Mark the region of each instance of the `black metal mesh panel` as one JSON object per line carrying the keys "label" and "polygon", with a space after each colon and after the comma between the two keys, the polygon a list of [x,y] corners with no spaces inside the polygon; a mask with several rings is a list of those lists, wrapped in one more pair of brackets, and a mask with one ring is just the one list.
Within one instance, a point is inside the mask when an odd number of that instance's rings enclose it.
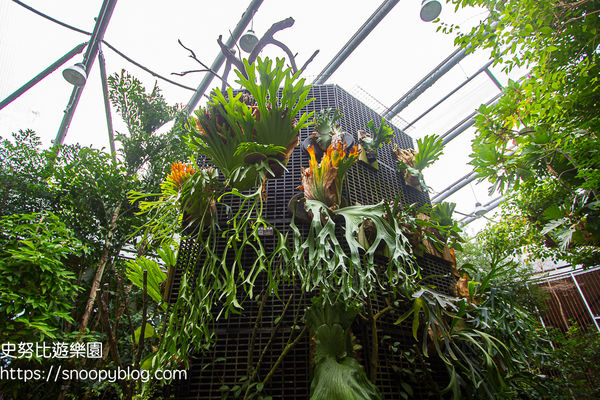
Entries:
{"label": "black metal mesh panel", "polygon": [[[405,184],[401,174],[396,172],[397,166],[397,159],[393,151],[393,144],[403,149],[413,148],[412,139],[406,134],[390,123],[395,135],[391,144],[378,149],[377,159],[379,166],[379,171],[364,163],[358,162],[348,171],[344,193],[348,200],[349,204],[378,204],[382,199],[392,201],[400,194],[404,204],[418,203],[420,206],[429,202],[429,195]],[[344,115],[341,125],[343,130],[353,135],[356,141],[358,140],[357,130],[365,130],[369,120],[373,120],[377,127],[381,124],[382,118],[374,111],[339,87],[334,86],[339,102],[339,107]]]}
{"label": "black metal mesh panel", "polygon": [[[220,399],[224,393],[219,389],[225,385],[232,387],[247,373],[248,350],[259,307],[259,301],[239,298],[243,301],[243,314],[221,318],[215,322],[217,340],[210,354],[193,358],[187,380],[169,388],[170,394],[177,399]],[[378,150],[379,171],[360,161],[349,170],[342,193],[350,204],[377,204],[383,199],[390,201],[400,194],[404,204],[429,202],[428,195],[405,185],[400,174],[396,172],[396,158],[390,145]],[[269,349],[265,354],[258,378],[264,378],[279,356],[288,341],[296,312],[304,310],[309,303],[308,295],[304,298],[296,285],[281,285],[277,297],[270,297],[265,304],[261,321],[257,326],[254,364],[262,350],[269,341],[276,319],[279,318],[291,294],[292,300]],[[308,399],[310,383],[310,335],[305,335],[283,360],[264,392],[276,399]],[[289,232],[290,215],[286,209],[290,198],[297,193],[302,169],[308,166],[308,157],[299,145],[293,152],[283,176],[268,181],[264,218],[284,234]],[[404,350],[415,344],[408,326],[393,325],[398,315],[387,312],[378,322],[380,345],[377,384],[385,399],[399,399],[400,395],[398,377],[393,367],[410,366],[401,356],[386,349],[386,342],[380,339],[387,335],[400,343]],[[363,129],[371,118],[379,125],[382,117],[335,85],[313,86],[309,97],[317,98],[306,108],[308,112],[338,107],[344,115],[341,121],[342,130],[353,135],[357,141],[357,130]],[[202,264],[199,254],[199,245],[192,239],[184,239],[181,244],[170,300],[174,301],[177,295],[182,271],[189,268],[199,268]],[[424,276],[441,275],[428,278],[427,283],[434,284],[441,292],[448,293],[452,279],[446,275],[450,270],[449,264],[434,257],[427,256],[417,259]],[[372,337],[369,324],[357,320],[353,331],[357,339],[363,346],[361,361],[366,367]],[[403,148],[412,148],[412,139],[393,126],[396,136],[392,142]],[[236,211],[240,204],[239,198],[232,196],[224,200]],[[224,208],[218,208],[218,222],[224,226],[228,218]],[[262,237],[262,242],[268,250],[274,246],[274,236]],[[257,278],[255,294],[259,294],[265,285],[265,276]],[[386,306],[384,298],[378,298],[373,306],[375,313]],[[425,398],[426,388],[415,388],[414,398]],[[300,130],[301,142],[313,132],[311,127]],[[300,225],[301,232],[305,234],[308,228]]]}
{"label": "black metal mesh panel", "polygon": [[457,277],[451,274],[451,263],[428,254],[417,258],[417,262],[421,269],[421,274],[423,278],[423,283],[434,286],[437,291],[448,295],[452,295],[452,287],[456,286]]}

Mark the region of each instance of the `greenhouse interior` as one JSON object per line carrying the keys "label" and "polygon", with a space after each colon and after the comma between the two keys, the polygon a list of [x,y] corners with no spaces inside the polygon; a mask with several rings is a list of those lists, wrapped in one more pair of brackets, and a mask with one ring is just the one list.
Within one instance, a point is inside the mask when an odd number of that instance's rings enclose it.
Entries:
{"label": "greenhouse interior", "polygon": [[244,400],[549,399],[600,399],[600,0],[456,0],[314,1],[236,0],[217,4],[179,0],[164,2],[4,0],[0,10],[0,400],[37,399],[240,399]]}

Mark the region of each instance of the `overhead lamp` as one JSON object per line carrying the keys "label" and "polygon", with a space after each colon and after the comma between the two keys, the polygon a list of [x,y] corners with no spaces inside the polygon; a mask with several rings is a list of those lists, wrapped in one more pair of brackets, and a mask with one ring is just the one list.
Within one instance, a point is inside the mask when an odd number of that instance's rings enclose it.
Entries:
{"label": "overhead lamp", "polygon": [[255,33],[252,29],[250,29],[239,39],[239,44],[242,50],[250,54],[257,44],[259,40]]}
{"label": "overhead lamp", "polygon": [[476,207],[474,212],[473,213],[475,216],[480,217],[487,213],[488,210],[482,206],[483,205],[479,202],[476,202],[475,207]]}
{"label": "overhead lamp", "polygon": [[420,13],[420,18],[425,22],[429,22],[434,20],[440,15],[442,7],[440,2],[437,0],[423,0]]}
{"label": "overhead lamp", "polygon": [[63,77],[70,83],[76,86],[82,86],[86,83],[87,76],[84,64],[82,63],[76,63],[76,64],[63,70]]}

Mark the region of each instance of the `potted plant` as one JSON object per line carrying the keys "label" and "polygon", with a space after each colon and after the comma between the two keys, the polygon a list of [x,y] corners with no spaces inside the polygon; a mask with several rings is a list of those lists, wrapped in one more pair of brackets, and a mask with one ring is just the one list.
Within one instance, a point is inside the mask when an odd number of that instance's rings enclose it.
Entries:
{"label": "potted plant", "polygon": [[417,152],[413,149],[401,149],[395,146],[394,151],[398,160],[398,171],[403,173],[406,184],[415,188],[421,191],[427,189],[422,172],[427,167],[437,160],[442,155],[443,149],[443,140],[436,135],[428,135],[421,139],[417,139]]}
{"label": "potted plant", "polygon": [[346,147],[339,139],[332,141],[322,158],[321,162],[317,162],[314,147],[312,146],[307,149],[310,157],[309,163],[309,167],[304,169],[302,173],[302,184],[299,188],[304,194],[305,200],[317,200],[323,203],[331,209],[335,209],[339,208],[342,202],[342,198],[341,194],[343,181],[346,173],[351,166],[358,158],[358,149],[355,145],[350,152],[347,152]]}
{"label": "potted plant", "polygon": [[323,155],[327,150],[333,140],[337,141],[340,140],[346,145],[346,149],[349,150],[354,146],[354,140],[351,135],[342,131],[339,121],[343,116],[339,109],[327,108],[315,114],[313,121],[314,127],[313,134],[303,141],[303,149],[308,152],[308,148],[312,146],[314,150],[316,159],[320,161]]}
{"label": "potted plant", "polygon": [[293,149],[297,146],[300,129],[311,124],[309,120],[313,113],[303,113],[297,121],[295,116],[314,99],[307,99],[311,85],[304,85],[305,79],[299,79],[299,72],[293,75],[290,68],[284,68],[285,59],[277,59],[275,63],[269,59],[257,58],[256,63],[250,64],[244,59],[245,74],[237,70],[238,81],[246,92],[235,95],[230,87],[225,94],[216,88],[207,107],[196,112],[196,118],[192,118],[188,126],[188,140],[192,148],[209,157],[224,175],[228,186],[244,191],[257,184],[259,179],[279,177],[283,172]]}
{"label": "potted plant", "polygon": [[378,169],[377,156],[377,149],[385,144],[385,143],[390,144],[394,134],[392,129],[383,118],[380,125],[377,129],[372,119],[368,122],[366,127],[370,132],[363,130],[359,130],[358,134],[360,154],[360,160],[370,165],[376,169]]}

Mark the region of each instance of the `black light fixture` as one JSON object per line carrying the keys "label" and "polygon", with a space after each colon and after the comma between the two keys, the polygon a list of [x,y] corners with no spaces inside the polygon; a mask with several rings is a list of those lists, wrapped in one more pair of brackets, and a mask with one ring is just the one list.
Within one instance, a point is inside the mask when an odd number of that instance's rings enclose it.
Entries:
{"label": "black light fixture", "polygon": [[484,207],[483,207],[481,203],[478,200],[475,205],[475,210],[473,213],[474,216],[480,217],[487,213],[489,211]]}
{"label": "black light fixture", "polygon": [[254,48],[257,44],[259,40],[255,33],[252,29],[250,29],[239,39],[239,44],[242,50],[248,53],[251,53]]}
{"label": "black light fixture", "polygon": [[243,34],[239,40],[239,44],[242,50],[248,53],[251,53],[257,44],[258,44],[259,40],[255,33],[253,29],[253,17],[251,20],[251,26],[244,35]]}
{"label": "black light fixture", "polygon": [[82,63],[76,63],[76,64],[63,70],[63,77],[70,83],[76,86],[82,86],[85,84],[87,77],[84,64]]}
{"label": "black light fixture", "polygon": [[420,13],[420,18],[425,22],[429,22],[434,20],[440,15],[442,7],[440,2],[437,0],[423,0]]}

